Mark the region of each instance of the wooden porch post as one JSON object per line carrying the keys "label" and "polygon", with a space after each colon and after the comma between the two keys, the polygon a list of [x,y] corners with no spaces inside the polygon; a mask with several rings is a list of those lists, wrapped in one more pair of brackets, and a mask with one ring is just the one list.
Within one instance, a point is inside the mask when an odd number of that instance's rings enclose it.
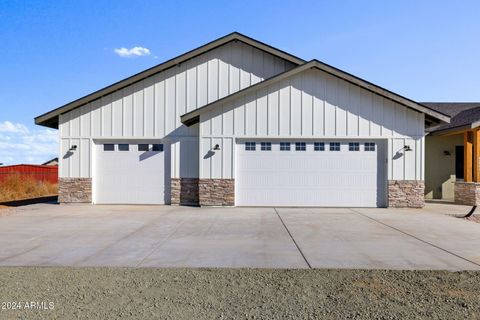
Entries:
{"label": "wooden porch post", "polygon": [[470,131],[468,131],[464,133],[464,181],[467,182],[472,182],[473,178],[473,167],[472,163],[473,157],[473,133]]}
{"label": "wooden porch post", "polygon": [[480,130],[476,129],[474,129],[473,134],[473,181],[476,182],[480,182],[480,152]]}

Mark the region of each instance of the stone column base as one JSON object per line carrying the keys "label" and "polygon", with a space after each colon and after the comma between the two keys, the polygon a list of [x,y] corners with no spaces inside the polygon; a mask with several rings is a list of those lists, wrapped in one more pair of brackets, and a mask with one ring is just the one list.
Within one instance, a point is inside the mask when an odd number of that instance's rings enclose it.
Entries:
{"label": "stone column base", "polygon": [[234,179],[199,179],[199,206],[234,206],[235,204]]}
{"label": "stone column base", "polygon": [[421,208],[425,206],[424,192],[425,186],[424,181],[410,180],[388,180],[388,206],[395,208]]}
{"label": "stone column base", "polygon": [[60,177],[58,181],[58,201],[61,203],[92,203],[92,178],[62,178]]}
{"label": "stone column base", "polygon": [[171,178],[171,205],[190,205],[195,206],[199,205],[199,178]]}
{"label": "stone column base", "polygon": [[467,205],[475,206],[480,204],[480,183],[476,182],[455,182],[454,191],[454,200],[456,204]]}

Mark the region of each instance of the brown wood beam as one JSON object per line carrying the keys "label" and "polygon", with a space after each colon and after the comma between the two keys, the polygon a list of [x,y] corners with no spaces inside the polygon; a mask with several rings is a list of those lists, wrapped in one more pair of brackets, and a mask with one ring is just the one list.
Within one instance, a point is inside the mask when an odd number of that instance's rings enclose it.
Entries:
{"label": "brown wood beam", "polygon": [[472,182],[473,180],[473,166],[472,162],[473,158],[473,132],[469,131],[464,133],[464,181],[467,182]]}
{"label": "brown wood beam", "polygon": [[473,181],[476,182],[480,182],[480,130],[476,129],[474,129],[473,134]]}

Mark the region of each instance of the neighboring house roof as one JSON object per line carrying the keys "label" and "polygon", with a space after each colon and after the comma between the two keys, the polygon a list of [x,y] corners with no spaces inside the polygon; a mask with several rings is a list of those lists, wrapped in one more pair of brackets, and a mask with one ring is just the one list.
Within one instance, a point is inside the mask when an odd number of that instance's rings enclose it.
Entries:
{"label": "neighboring house roof", "polygon": [[423,104],[428,106],[433,109],[440,111],[451,116],[451,122],[440,125],[431,129],[429,133],[438,134],[450,133],[454,131],[458,131],[475,128],[480,126],[480,102],[459,103],[445,102],[424,102]]}
{"label": "neighboring house roof", "polygon": [[384,97],[414,110],[424,113],[426,116],[425,118],[428,125],[437,124],[440,122],[450,122],[450,117],[446,114],[430,107],[414,101],[383,88],[346,72],[316,60],[310,61],[290,70],[246,88],[209,104],[181,116],[181,122],[187,125],[191,125],[197,122],[201,113],[211,110],[224,103],[230,101],[259,89],[263,88],[277,82],[309,69],[315,68],[330,74],[341,79]]}
{"label": "neighboring house roof", "polygon": [[54,158],[42,164],[43,165],[47,165],[51,166],[58,165],[58,157]]}
{"label": "neighboring house roof", "polygon": [[258,49],[266,52],[291,62],[297,65],[305,63],[304,60],[281,50],[275,48],[262,42],[253,39],[237,32],[234,32],[227,35],[165,62],[127,78],[67,104],[58,108],[41,115],[35,118],[35,124],[53,128],[58,128],[58,116],[63,113],[67,112],[99,98],[156,74],[190,59],[228,43],[232,41],[240,41],[250,45]]}

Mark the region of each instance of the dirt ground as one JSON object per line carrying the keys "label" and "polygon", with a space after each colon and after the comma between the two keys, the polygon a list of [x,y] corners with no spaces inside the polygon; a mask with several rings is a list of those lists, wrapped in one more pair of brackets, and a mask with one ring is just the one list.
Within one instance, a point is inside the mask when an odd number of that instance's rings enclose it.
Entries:
{"label": "dirt ground", "polygon": [[0,319],[116,319],[120,318],[139,319],[300,319],[480,319],[480,272],[331,270],[214,269],[136,269],[114,268],[50,268],[0,268]]}

